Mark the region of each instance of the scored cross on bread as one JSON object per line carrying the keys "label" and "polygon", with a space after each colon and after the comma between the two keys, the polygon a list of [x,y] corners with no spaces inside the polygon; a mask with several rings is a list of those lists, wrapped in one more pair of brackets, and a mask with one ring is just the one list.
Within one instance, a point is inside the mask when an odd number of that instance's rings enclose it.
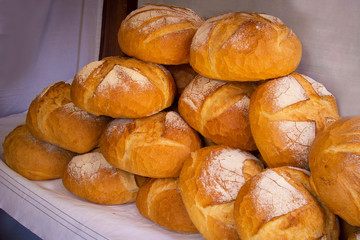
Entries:
{"label": "scored cross on bread", "polygon": [[267,81],[262,84],[256,89],[251,98],[249,116],[251,129],[254,139],[259,150],[266,163],[271,167],[277,167],[287,165],[304,168],[308,168],[308,156],[311,144],[317,132],[321,131],[329,121],[335,120],[339,118],[336,102],[334,97],[323,85],[304,75],[293,73],[291,75]]}

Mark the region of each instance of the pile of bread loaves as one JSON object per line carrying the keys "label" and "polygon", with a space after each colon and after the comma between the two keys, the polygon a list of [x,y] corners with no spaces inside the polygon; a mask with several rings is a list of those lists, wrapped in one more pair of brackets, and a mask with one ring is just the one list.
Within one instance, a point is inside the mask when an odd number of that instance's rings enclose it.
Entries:
{"label": "pile of bread loaves", "polygon": [[265,14],[241,12],[229,12],[205,20],[190,9],[171,6],[149,4],[132,11],[121,24],[118,34],[119,46],[128,57],[109,57],[88,64],[77,73],[72,83],[57,82],[44,89],[30,104],[25,125],[19,126],[8,135],[3,143],[5,160],[8,166],[26,178],[34,180],[61,178],[65,187],[75,195],[97,204],[120,204],[135,202],[140,214],[167,229],[184,233],[200,233],[206,239],[338,239],[340,235],[359,240],[360,214],[360,117],[343,118],[339,116],[335,98],[321,83],[295,71],[301,59],[302,46],[296,35],[279,18]]}

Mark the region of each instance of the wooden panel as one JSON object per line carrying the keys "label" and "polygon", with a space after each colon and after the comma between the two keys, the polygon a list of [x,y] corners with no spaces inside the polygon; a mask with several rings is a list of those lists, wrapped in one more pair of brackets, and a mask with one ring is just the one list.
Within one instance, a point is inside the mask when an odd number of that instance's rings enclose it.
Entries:
{"label": "wooden panel", "polygon": [[101,38],[101,43],[100,48],[99,59],[109,56],[120,56],[125,55],[121,51],[118,45],[117,36],[118,30],[123,19],[132,11],[137,8],[137,4],[138,4],[137,0],[104,0],[103,3],[102,29]]}

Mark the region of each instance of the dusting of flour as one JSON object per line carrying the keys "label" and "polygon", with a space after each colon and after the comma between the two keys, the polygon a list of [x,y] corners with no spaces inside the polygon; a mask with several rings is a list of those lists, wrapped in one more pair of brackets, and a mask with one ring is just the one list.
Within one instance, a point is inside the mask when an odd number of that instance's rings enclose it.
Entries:
{"label": "dusting of flour", "polygon": [[182,130],[188,129],[189,127],[185,121],[182,118],[179,114],[173,111],[169,111],[171,112],[167,112],[165,118],[165,127],[168,128],[173,128],[177,129]]}
{"label": "dusting of flour", "polygon": [[320,97],[327,96],[333,96],[325,87],[325,86],[309,77],[305,75],[302,75],[307,81],[311,83],[314,90]]}
{"label": "dusting of flour", "polygon": [[289,183],[281,176],[272,170],[268,170],[257,176],[262,176],[256,184],[255,188],[252,193],[252,197],[254,202],[256,202],[257,211],[264,213],[267,222],[276,217],[286,214],[295,210],[307,204],[307,202],[303,195],[294,187]]}
{"label": "dusting of flour", "polygon": [[103,60],[101,61],[95,61],[88,64],[81,69],[76,75],[79,82],[79,83],[83,83],[96,68],[101,65],[104,61]]}
{"label": "dusting of flour", "polygon": [[268,97],[271,98],[274,103],[274,107],[275,111],[277,111],[281,109],[296,103],[302,101],[308,100],[309,98],[306,93],[302,86],[299,83],[293,76],[286,76],[281,78],[274,80],[274,82],[270,82],[269,88],[269,92]]}
{"label": "dusting of flour", "polygon": [[219,202],[223,203],[233,201],[236,197],[240,189],[245,182],[245,179],[242,171],[245,160],[251,159],[258,160],[256,157],[249,153],[238,149],[225,149],[216,152],[212,152],[207,161],[207,167],[203,171],[200,177],[200,181],[203,187],[208,195],[216,196]]}
{"label": "dusting of flour", "polygon": [[64,104],[61,108],[65,110],[68,113],[72,115],[74,115],[80,118],[81,119],[94,119],[94,121],[97,117],[95,115],[88,113],[88,112],[81,109],[75,106],[73,102],[69,102],[71,103]]}
{"label": "dusting of flour", "polygon": [[283,149],[290,149],[293,154],[293,157],[295,157],[299,163],[307,163],[308,155],[309,155],[310,147],[315,137],[316,131],[316,122],[312,121],[305,122],[295,121],[279,121],[277,123],[281,132],[283,132],[284,137],[283,141],[287,144]]}
{"label": "dusting of flour", "polygon": [[127,92],[135,89],[140,90],[148,88],[151,84],[148,78],[142,74],[133,69],[119,65],[115,65],[111,71],[110,71],[103,80],[98,86],[97,91],[101,92],[106,89],[113,89],[117,88]]}
{"label": "dusting of flour", "polygon": [[194,79],[185,89],[183,93],[183,98],[182,100],[191,107],[194,111],[198,111],[200,107],[203,103],[206,97],[211,94],[214,90],[221,86],[225,84],[227,82],[211,79],[209,79],[205,77],[199,76]]}
{"label": "dusting of flour", "polygon": [[115,169],[113,170],[117,169],[108,163],[100,152],[91,152],[93,153],[88,153],[81,155],[75,156],[70,162],[67,169],[68,173],[77,180],[80,180],[84,178],[87,179],[94,179],[99,171],[105,169],[110,169],[108,170]]}

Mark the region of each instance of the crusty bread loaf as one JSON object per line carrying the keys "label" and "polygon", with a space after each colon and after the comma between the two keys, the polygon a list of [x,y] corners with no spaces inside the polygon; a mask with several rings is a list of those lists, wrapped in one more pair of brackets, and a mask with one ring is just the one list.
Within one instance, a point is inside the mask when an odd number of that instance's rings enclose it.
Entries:
{"label": "crusty bread loaf", "polygon": [[183,202],[178,184],[178,179],[170,178],[166,178],[164,179],[152,179],[146,182],[139,190],[136,200],[136,205],[141,215],[163,227],[175,231],[185,233],[196,233],[198,232],[196,228],[193,224],[187,212]]}
{"label": "crusty bread loaf", "polygon": [[320,239],[337,240],[339,235],[339,231],[336,217],[318,198],[316,194],[311,188],[309,184],[309,177],[310,173],[302,169],[291,167],[280,167],[278,168],[268,169],[257,175],[245,183],[239,192],[235,202],[234,213],[238,233],[241,240],[252,239],[291,239],[295,240],[312,239]]}
{"label": "crusty bread loaf", "polygon": [[249,111],[250,97],[252,93],[256,88],[256,84],[248,82],[246,83],[221,81],[207,78],[199,75],[184,89],[178,103],[178,109],[181,115],[188,124],[206,138],[216,144],[225,145],[249,151],[257,150],[250,128],[249,117]]}
{"label": "crusty bread loaf", "polygon": [[84,153],[90,151],[98,145],[100,137],[110,119],[106,117],[98,117],[78,108],[71,102],[70,93],[71,84],[61,82],[57,82],[44,89],[31,103],[27,114],[26,123],[32,135],[41,140],[54,144],[71,151],[79,153]]}
{"label": "crusty bread loaf", "polygon": [[258,86],[255,91],[251,96],[249,113],[250,125],[254,140],[264,160],[270,167],[291,166],[308,169],[308,157],[311,145],[316,133],[322,130],[328,122],[339,118],[336,101],[333,95],[327,91],[323,85],[304,75],[293,73],[287,76],[267,81]]}
{"label": "crusty bread loaf", "polygon": [[118,40],[121,50],[126,54],[142,60],[162,64],[169,64],[174,65],[188,63],[189,59],[190,44],[195,33],[198,28],[205,21],[197,14],[189,9],[172,6],[150,4],[146,4],[130,13],[122,22],[118,34]]}
{"label": "crusty bread loaf", "polygon": [[297,67],[300,61],[302,53],[302,46],[296,35],[278,18],[265,14],[241,12],[231,12],[209,18],[198,30],[194,36],[190,50],[190,63],[196,72],[206,77],[216,79],[234,81],[249,81],[262,80],[284,76],[294,71]]}
{"label": "crusty bread loaf", "polygon": [[184,161],[188,158],[191,152],[200,148],[201,144],[200,138],[194,130],[190,128],[186,122],[175,112],[172,111],[168,112],[161,112],[146,118],[132,119],[114,119],[108,126],[101,138],[100,143],[101,151],[108,162],[117,167],[126,171],[139,175],[154,178],[163,178],[178,177]]}
{"label": "crusty bread loaf", "polygon": [[189,64],[183,64],[179,65],[169,65],[165,67],[170,71],[172,75],[175,82],[177,88],[176,95],[176,99],[180,99],[181,94],[187,85],[194,79],[197,74],[192,68]]}
{"label": "crusty bread loaf", "polygon": [[235,200],[238,192],[244,183],[253,176],[262,171],[262,164],[258,159],[248,152],[220,145],[213,146],[205,147],[191,153],[191,157],[186,160],[180,175],[179,183],[183,201],[190,217],[194,224],[205,239],[239,239],[236,232],[235,221],[233,214]]}
{"label": "crusty bread loaf", "polygon": [[92,152],[76,156],[70,161],[62,178],[63,183],[67,190],[80,197],[91,202],[107,205],[123,204],[135,201],[139,187],[136,182],[135,175],[116,168],[108,163],[100,152]]}
{"label": "crusty bread loaf", "polygon": [[350,224],[356,226],[360,227],[360,116],[340,119],[328,125],[322,132],[318,133],[311,147],[309,158],[309,164],[312,175],[311,178],[312,186],[316,191],[320,197],[331,210]]}
{"label": "crusty bread loaf", "polygon": [[101,60],[89,63],[77,73],[72,84],[71,93],[71,97],[75,105],[84,110],[96,115],[103,115],[118,118],[135,118],[144,117],[158,112],[168,107],[172,104],[175,94],[176,87],[173,79],[169,71],[160,65],[144,62],[133,58],[113,57],[109,57]]}
{"label": "crusty bread loaf", "polygon": [[75,154],[75,153],[68,151],[57,146],[37,139],[31,135],[26,125],[19,125],[7,135],[3,143],[4,154],[3,153],[6,164],[13,170],[24,177],[31,180],[46,180],[60,178],[66,168],[67,164]]}

